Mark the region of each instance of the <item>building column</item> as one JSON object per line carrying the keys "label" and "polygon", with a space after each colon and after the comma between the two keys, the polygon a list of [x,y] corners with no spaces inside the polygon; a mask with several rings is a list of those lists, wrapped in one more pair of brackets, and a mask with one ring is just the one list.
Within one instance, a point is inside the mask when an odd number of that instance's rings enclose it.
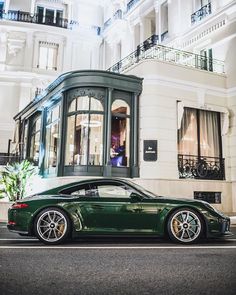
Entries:
{"label": "building column", "polygon": [[8,13],[10,2],[10,0],[5,0],[5,3],[4,8],[6,15]]}
{"label": "building column", "polygon": [[30,13],[33,15],[35,12],[35,2],[37,1],[33,0],[31,2],[31,6]]}
{"label": "building column", "polygon": [[143,19],[141,19],[140,24],[140,43],[138,44],[141,44],[145,39],[145,20]]}
{"label": "building column", "polygon": [[60,129],[59,127],[60,133],[60,137],[61,139],[59,143],[58,150],[58,163],[57,176],[63,176],[64,170],[65,157],[66,147],[66,138],[65,134],[68,132],[66,132],[67,124],[67,105],[66,94],[64,93],[62,93],[61,103],[60,114]]}
{"label": "building column", "polygon": [[104,140],[104,165],[103,176],[111,176],[112,172],[111,160],[110,160],[111,140],[111,120],[112,122],[111,113],[111,106],[113,90],[112,88],[108,88],[107,101],[106,107],[105,110],[105,117]]}
{"label": "building column", "polygon": [[138,102],[139,96],[136,92],[133,97],[133,113],[132,111],[133,121],[132,128],[131,135],[132,133],[131,150],[132,157],[131,176],[132,178],[140,176],[139,175],[138,154],[139,149],[138,138],[139,129],[138,122]]}

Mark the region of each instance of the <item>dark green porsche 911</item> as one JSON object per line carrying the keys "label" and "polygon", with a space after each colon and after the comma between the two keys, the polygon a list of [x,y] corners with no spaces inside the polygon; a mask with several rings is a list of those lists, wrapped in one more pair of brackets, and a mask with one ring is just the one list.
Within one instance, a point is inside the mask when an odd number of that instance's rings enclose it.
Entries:
{"label": "dark green porsche 911", "polygon": [[211,205],[203,201],[176,199],[161,197],[156,195],[129,181],[120,179],[100,179],[85,180],[55,188],[33,196],[27,197],[13,204],[8,213],[8,229],[23,235],[28,235],[35,236],[45,244],[59,244],[67,239],[89,235],[156,236],[161,237],[168,236],[172,241],[186,244],[198,241],[202,237],[213,237],[225,235],[229,235],[230,219],[223,214],[214,209]]}

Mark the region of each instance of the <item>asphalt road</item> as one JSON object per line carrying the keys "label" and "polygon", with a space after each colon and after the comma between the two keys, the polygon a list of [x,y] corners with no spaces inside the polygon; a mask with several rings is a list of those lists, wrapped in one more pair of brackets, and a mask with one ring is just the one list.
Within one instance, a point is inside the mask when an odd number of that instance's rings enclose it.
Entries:
{"label": "asphalt road", "polygon": [[17,295],[26,294],[57,294],[74,294],[78,295],[91,294],[179,294],[220,294],[225,295],[236,294],[236,227],[232,228],[235,236],[226,239],[202,241],[197,245],[188,246],[177,245],[161,239],[128,239],[94,238],[77,240],[60,246],[45,246],[37,240],[31,238],[27,238],[8,232],[4,225],[0,225],[0,295],[11,294]]}

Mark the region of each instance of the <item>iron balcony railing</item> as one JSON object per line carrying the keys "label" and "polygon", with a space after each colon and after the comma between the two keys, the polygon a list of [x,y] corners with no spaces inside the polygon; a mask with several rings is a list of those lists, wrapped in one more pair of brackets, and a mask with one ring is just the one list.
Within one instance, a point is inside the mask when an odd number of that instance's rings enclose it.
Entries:
{"label": "iron balcony railing", "polygon": [[191,24],[193,24],[200,21],[202,19],[211,14],[212,11],[211,6],[211,2],[208,3],[208,4],[202,7],[191,15]]}
{"label": "iron balcony railing", "polygon": [[127,12],[131,10],[133,6],[134,7],[140,0],[132,0],[128,2],[127,5]]}
{"label": "iron balcony railing", "polygon": [[106,30],[110,25],[111,27],[111,24],[117,20],[122,19],[123,15],[122,17],[122,10],[121,9],[117,10],[114,14],[113,17],[109,18],[104,24],[103,27],[103,31]]}
{"label": "iron balcony railing", "polygon": [[34,14],[30,14],[29,12],[19,11],[9,10],[6,14],[4,10],[0,10],[0,19],[23,22],[39,24],[58,27],[73,30],[78,28],[78,27],[93,33],[99,36],[100,34],[101,28],[96,26],[91,26],[86,27],[73,20],[69,21],[65,18],[58,18],[43,16],[36,13]]}
{"label": "iron balcony railing", "polygon": [[193,155],[187,155],[179,154],[178,157],[178,162],[179,178],[188,178],[197,179],[220,180],[224,180],[225,178],[225,169],[224,160],[223,158],[215,157],[207,157],[201,156],[201,157]]}
{"label": "iron balcony railing", "polygon": [[222,61],[210,58],[204,56],[181,50],[165,46],[158,44],[158,35],[153,35],[138,46],[136,50],[118,62],[108,69],[108,71],[120,73],[128,69],[142,60],[151,59],[162,61],[199,69],[213,72],[221,74],[225,73],[224,72],[224,62]]}
{"label": "iron balcony railing", "polygon": [[0,12],[1,18],[4,19],[14,21],[26,22],[31,23],[42,24],[46,25],[59,27],[68,29],[68,20],[63,18],[58,18],[54,19],[54,17],[49,17],[40,15],[36,13],[37,14],[30,14],[29,12],[19,11],[10,10],[6,13],[3,11]]}

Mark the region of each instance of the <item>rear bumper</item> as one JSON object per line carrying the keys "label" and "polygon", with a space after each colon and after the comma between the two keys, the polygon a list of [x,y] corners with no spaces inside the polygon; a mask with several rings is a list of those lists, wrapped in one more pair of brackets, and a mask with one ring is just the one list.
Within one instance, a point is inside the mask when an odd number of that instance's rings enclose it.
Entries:
{"label": "rear bumper", "polygon": [[17,227],[16,225],[8,224],[7,223],[7,227],[9,231],[16,233],[28,235],[30,233],[27,231],[25,231],[18,228]]}

